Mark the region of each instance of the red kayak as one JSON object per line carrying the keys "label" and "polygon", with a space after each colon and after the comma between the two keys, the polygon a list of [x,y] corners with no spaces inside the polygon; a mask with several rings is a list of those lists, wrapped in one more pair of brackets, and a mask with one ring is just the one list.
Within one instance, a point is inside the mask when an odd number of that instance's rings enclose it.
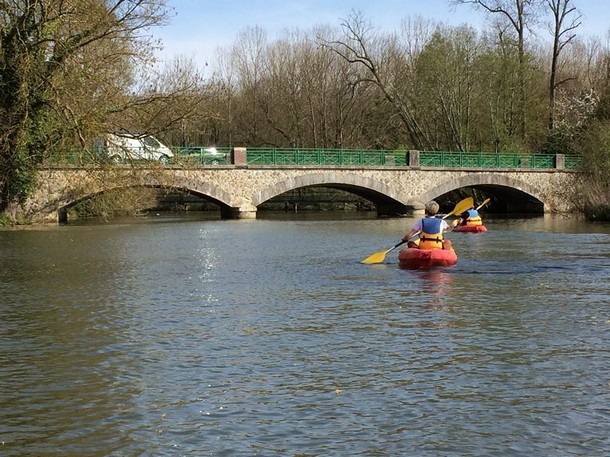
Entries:
{"label": "red kayak", "polygon": [[487,228],[483,225],[471,226],[465,225],[461,225],[463,226],[457,226],[452,230],[455,232],[475,233],[486,232]]}
{"label": "red kayak", "polygon": [[457,264],[457,256],[453,248],[449,249],[442,249],[428,250],[416,248],[407,248],[400,251],[398,256],[399,264],[401,267],[413,269],[437,267],[438,266],[451,266]]}

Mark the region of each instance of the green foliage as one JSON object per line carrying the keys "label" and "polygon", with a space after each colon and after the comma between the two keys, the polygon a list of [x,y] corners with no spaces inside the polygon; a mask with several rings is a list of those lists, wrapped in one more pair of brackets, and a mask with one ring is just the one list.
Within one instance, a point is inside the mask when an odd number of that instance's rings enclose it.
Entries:
{"label": "green foliage", "polygon": [[[144,72],[153,45],[148,33],[143,36],[140,31],[162,23],[166,13],[164,0],[142,0],[126,6],[122,0],[94,1],[75,0],[66,4],[52,0],[40,0],[33,2],[0,2],[0,16],[2,20],[0,31],[0,213],[12,205],[22,203],[30,194],[35,186],[36,167],[43,163],[51,151],[68,150],[75,145],[82,149],[101,132],[111,131],[107,126],[120,122],[129,122],[125,113],[131,109],[131,118],[138,118],[138,109],[145,113],[140,116],[154,117],[165,110],[163,106],[152,106],[151,100],[161,100],[168,95],[154,83],[139,91],[133,85],[134,67]],[[139,97],[140,104],[133,103],[132,98]]]}
{"label": "green foliage", "polygon": [[601,121],[610,121],[610,94],[607,89],[604,94],[600,97],[593,117]]}
{"label": "green foliage", "polygon": [[29,225],[31,224],[31,220],[24,218],[14,218],[9,215],[4,213],[0,213],[0,227],[7,227],[19,225]]}
{"label": "green foliage", "polygon": [[610,204],[599,204],[601,205],[590,206],[586,206],[584,210],[585,215],[588,220],[595,221],[610,221]]}
{"label": "green foliage", "polygon": [[70,213],[71,217],[84,218],[97,218],[108,219],[120,215],[126,214],[134,216],[140,214],[143,208],[145,209],[155,207],[158,197],[163,191],[151,188],[123,188],[121,189],[112,189],[91,198],[83,201],[71,208]]}
{"label": "green foliage", "polygon": [[[22,149],[19,153],[6,156],[0,156],[0,168],[4,181],[4,186],[0,187],[0,202],[7,203],[13,202],[22,204],[35,188],[36,184],[37,163],[26,153]],[[3,211],[7,205],[0,206],[0,211]]]}
{"label": "green foliage", "polygon": [[573,144],[573,139],[568,135],[563,132],[555,131],[548,136],[546,142],[543,144],[540,152],[546,154],[574,154],[575,152]]}
{"label": "green foliage", "polygon": [[593,175],[602,177],[609,178],[607,182],[610,183],[610,121],[593,121],[577,140],[576,145],[577,151],[585,158],[584,162],[585,170]]}
{"label": "green foliage", "polygon": [[610,120],[597,120],[590,123],[576,143],[576,149],[583,157],[583,167],[588,176],[584,182],[582,191],[584,211],[586,217],[592,220],[610,220]]}
{"label": "green foliage", "polygon": [[429,131],[418,134],[421,141],[420,148],[433,149],[440,147],[450,150],[467,150],[472,137],[471,100],[477,84],[475,72],[478,41],[475,31],[467,27],[459,27],[454,29],[438,28],[421,52],[415,60],[415,84],[413,95],[416,105],[422,107],[415,115],[419,124],[429,126]]}
{"label": "green foliage", "polygon": [[500,138],[499,151],[513,153],[531,153],[530,149],[525,143],[525,142],[516,135],[509,136],[504,136]]}

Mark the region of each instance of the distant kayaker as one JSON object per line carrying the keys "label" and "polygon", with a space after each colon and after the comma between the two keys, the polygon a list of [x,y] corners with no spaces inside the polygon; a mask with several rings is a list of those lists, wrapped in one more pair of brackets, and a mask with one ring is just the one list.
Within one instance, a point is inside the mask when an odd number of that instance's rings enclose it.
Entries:
{"label": "distant kayaker", "polygon": [[461,215],[455,226],[477,226],[482,225],[482,220],[478,211],[474,207],[461,214]]}
{"label": "distant kayaker", "polygon": [[[449,230],[449,226],[445,220],[435,217],[439,210],[439,204],[435,201],[431,201],[425,204],[425,217],[416,221],[411,231],[404,236],[402,240],[408,242],[407,247],[418,247],[425,250],[444,249],[448,249],[450,241],[444,239],[443,232]],[[409,240],[413,237],[419,233],[419,243]]]}

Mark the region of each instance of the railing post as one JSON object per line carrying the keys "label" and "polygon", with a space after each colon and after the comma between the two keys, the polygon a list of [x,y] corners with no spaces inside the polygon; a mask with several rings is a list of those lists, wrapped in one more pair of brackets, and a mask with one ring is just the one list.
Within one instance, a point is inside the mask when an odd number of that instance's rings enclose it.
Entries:
{"label": "railing post", "polygon": [[231,151],[231,163],[235,165],[243,165],[247,164],[247,152],[245,147],[234,147]]}
{"label": "railing post", "polygon": [[409,150],[408,155],[409,153],[408,161],[408,165],[411,167],[419,167],[420,165],[420,151],[418,150]]}
{"label": "railing post", "polygon": [[555,157],[555,169],[565,169],[565,155],[563,154],[556,154]]}

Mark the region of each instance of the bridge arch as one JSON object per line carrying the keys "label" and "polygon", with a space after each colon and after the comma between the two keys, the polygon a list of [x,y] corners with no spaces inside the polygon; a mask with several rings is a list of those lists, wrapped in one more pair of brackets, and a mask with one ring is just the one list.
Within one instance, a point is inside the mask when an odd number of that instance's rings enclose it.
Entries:
{"label": "bridge arch", "polygon": [[201,198],[204,198],[219,206],[221,213],[227,215],[231,213],[232,207],[240,203],[235,203],[233,197],[228,192],[211,182],[205,182],[173,177],[169,180],[162,177],[157,177],[151,178],[150,175],[146,181],[141,182],[129,185],[111,185],[102,189],[97,187],[93,187],[89,188],[85,191],[77,192],[73,189],[68,189],[57,197],[51,206],[57,208],[57,217],[60,222],[67,221],[68,210],[78,204],[105,193],[113,191],[120,191],[124,189],[146,188],[165,189],[173,189],[191,194]]}
{"label": "bridge arch", "polygon": [[219,187],[215,184],[210,182],[201,182],[193,183],[186,181],[187,182],[170,185],[166,184],[165,188],[173,188],[184,191],[196,196],[206,198],[212,201],[222,207],[231,207],[233,203],[233,199],[231,195],[223,189]]}
{"label": "bridge arch", "polygon": [[385,183],[370,177],[348,173],[328,172],[293,176],[268,186],[252,194],[252,205],[258,206],[275,197],[295,189],[314,186],[335,188],[352,193],[373,202],[381,213],[394,211],[405,212],[405,203],[409,197],[399,192],[394,188]]}
{"label": "bridge arch", "polygon": [[495,186],[508,188],[523,192],[540,201],[544,206],[545,212],[550,208],[546,200],[545,193],[540,189],[517,178],[501,174],[485,173],[470,173],[442,183],[430,189],[419,197],[421,203],[431,200],[449,192],[465,187],[480,186]]}

